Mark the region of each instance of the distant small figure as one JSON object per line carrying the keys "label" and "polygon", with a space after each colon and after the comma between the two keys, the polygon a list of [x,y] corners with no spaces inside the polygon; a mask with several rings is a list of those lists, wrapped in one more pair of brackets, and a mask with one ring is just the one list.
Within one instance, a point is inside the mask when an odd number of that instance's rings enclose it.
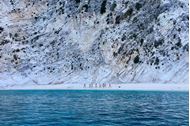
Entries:
{"label": "distant small figure", "polygon": [[106,84],[103,84],[103,88],[107,87],[106,86]]}
{"label": "distant small figure", "polygon": [[96,89],[98,87],[96,83],[95,86]]}
{"label": "distant small figure", "polygon": [[86,84],[84,84],[83,87],[86,88]]}
{"label": "distant small figure", "polygon": [[111,88],[111,84],[109,84],[109,88]]}

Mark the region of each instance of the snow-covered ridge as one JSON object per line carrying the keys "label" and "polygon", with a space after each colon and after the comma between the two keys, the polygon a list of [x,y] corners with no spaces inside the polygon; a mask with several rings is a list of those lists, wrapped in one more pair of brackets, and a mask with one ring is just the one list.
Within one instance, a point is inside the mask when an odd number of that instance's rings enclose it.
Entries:
{"label": "snow-covered ridge", "polygon": [[151,83],[188,84],[188,79],[189,65],[188,59],[189,49],[188,32],[189,14],[188,9],[189,3],[185,0],[63,0],[2,0],[0,3],[0,85],[4,86],[40,84],[102,84],[115,83],[119,84],[136,83]]}

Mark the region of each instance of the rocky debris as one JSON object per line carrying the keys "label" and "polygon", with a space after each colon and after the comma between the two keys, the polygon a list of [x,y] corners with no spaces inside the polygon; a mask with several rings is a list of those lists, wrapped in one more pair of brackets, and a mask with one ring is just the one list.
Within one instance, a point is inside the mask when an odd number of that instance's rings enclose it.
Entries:
{"label": "rocky debris", "polygon": [[27,83],[33,83],[46,84],[59,82],[68,83],[128,83],[132,82],[179,83],[188,83],[188,62],[187,60],[189,51],[188,32],[189,23],[188,2],[183,0],[127,0],[73,0],[69,1],[55,0],[11,0],[0,2],[0,78],[0,82],[8,83],[18,83],[17,79],[13,80],[10,78],[5,82],[4,77],[10,75],[14,77],[21,75],[20,77],[28,78]]}

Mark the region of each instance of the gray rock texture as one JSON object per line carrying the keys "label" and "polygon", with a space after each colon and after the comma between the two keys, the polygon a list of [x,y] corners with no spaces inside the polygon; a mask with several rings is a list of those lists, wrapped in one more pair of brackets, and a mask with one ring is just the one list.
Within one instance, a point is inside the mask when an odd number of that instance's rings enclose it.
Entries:
{"label": "gray rock texture", "polygon": [[1,86],[9,85],[30,84],[68,84],[115,83],[176,83],[180,84],[184,83],[188,83],[189,61],[188,62],[189,48],[188,34],[189,30],[189,14],[188,10],[189,4],[187,0],[0,0],[0,80]]}

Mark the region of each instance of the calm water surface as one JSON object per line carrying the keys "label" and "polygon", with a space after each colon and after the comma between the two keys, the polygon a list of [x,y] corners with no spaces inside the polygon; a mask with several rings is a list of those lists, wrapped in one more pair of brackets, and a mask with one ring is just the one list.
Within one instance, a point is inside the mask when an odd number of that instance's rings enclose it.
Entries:
{"label": "calm water surface", "polygon": [[88,126],[86,125],[95,126],[102,126],[106,125],[113,126],[133,126],[131,125],[144,126],[165,126],[163,125],[175,126],[188,125],[188,110],[189,112],[188,103],[188,92],[156,92],[134,91],[55,91],[0,91],[0,126]]}

